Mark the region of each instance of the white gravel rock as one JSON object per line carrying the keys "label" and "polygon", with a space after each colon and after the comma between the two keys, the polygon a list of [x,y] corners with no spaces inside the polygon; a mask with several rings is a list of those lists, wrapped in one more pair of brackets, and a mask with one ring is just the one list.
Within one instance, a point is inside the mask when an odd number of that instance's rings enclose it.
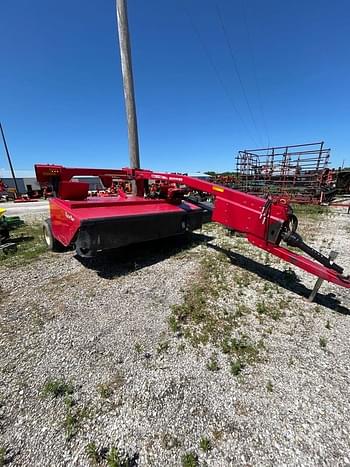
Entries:
{"label": "white gravel rock", "polygon": [[[239,287],[236,280],[248,263],[237,258],[224,269],[230,287],[213,305],[219,310],[234,310],[240,302],[254,309],[260,300],[285,301],[284,315],[278,320],[262,318],[255,312],[242,316],[241,329],[255,341],[263,339],[266,347],[261,360],[247,367],[238,378],[230,374],[227,357],[209,345],[195,348],[180,334],[174,335],[166,324],[173,305],[181,303],[185,290],[195,286],[202,254],[211,249],[203,245],[196,245],[178,255],[160,253],[149,258],[146,252],[132,261],[106,256],[85,262],[78,261],[72,252],[45,255],[27,266],[1,269],[0,338],[0,446],[6,450],[5,461],[14,466],[89,466],[85,445],[92,442],[101,450],[115,446],[144,466],[180,466],[182,456],[189,451],[197,453],[199,464],[213,466],[242,465],[348,465],[350,448],[350,367],[349,354],[350,324],[350,293],[325,282],[315,303],[310,304],[303,298],[311,289],[316,279],[292,266],[299,279],[299,284],[282,286],[278,278],[288,265],[273,258],[264,266],[265,256],[249,244],[242,251],[236,238],[223,237],[222,229],[212,229],[220,237],[210,243],[229,246],[230,250],[259,263],[249,274],[250,285]],[[349,216],[337,211],[320,225],[316,247],[322,246],[325,254],[334,246],[339,252],[339,262],[350,272]],[[76,431],[70,440],[66,435],[68,409],[63,398],[44,398],[42,392],[48,378],[70,381],[74,388],[72,413],[81,415],[75,427]],[[209,371],[207,363],[212,352],[217,352],[220,371]],[[210,439],[212,449],[205,453],[198,447],[202,437]],[[100,397],[103,384],[110,391],[107,397]],[[326,339],[326,347],[320,347],[320,337]],[[161,342],[169,347],[158,350]]]}

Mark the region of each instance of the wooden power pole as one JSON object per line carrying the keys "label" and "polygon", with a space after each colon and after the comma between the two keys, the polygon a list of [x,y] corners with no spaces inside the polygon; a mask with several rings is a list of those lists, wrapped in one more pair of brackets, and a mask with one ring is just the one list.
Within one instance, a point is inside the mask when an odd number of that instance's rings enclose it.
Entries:
{"label": "wooden power pole", "polygon": [[19,191],[17,181],[16,179],[14,170],[11,159],[7,144],[4,133],[3,128],[1,122],[0,123],[0,129],[4,146],[8,161],[10,169],[14,183],[16,191],[16,195],[19,195]]}
{"label": "wooden power pole", "polygon": [[140,168],[139,147],[137,121],[136,109],[134,91],[134,87],[132,67],[130,41],[128,24],[126,0],[116,0],[116,7],[118,30],[120,51],[123,82],[125,102],[127,119],[130,163],[131,168]]}

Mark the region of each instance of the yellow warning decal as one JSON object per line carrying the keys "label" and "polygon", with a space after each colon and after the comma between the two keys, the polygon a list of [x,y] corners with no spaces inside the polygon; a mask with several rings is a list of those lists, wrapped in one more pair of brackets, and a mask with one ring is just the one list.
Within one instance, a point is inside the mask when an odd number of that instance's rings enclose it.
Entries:
{"label": "yellow warning decal", "polygon": [[224,192],[224,188],[216,186],[214,186],[211,188],[215,191],[222,192],[220,193]]}

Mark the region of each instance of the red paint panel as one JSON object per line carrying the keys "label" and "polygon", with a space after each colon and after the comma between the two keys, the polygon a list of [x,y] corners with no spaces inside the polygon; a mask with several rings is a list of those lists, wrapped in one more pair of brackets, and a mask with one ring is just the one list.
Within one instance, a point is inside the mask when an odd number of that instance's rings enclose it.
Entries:
{"label": "red paint panel", "polygon": [[51,227],[54,237],[59,241],[65,246],[69,245],[73,239],[80,226],[80,220],[75,216],[73,216],[70,210],[66,208],[66,207],[62,201],[56,198],[52,198],[50,202]]}
{"label": "red paint panel", "polygon": [[[117,218],[133,216],[181,212],[185,212],[177,205],[173,205],[163,200],[147,200],[133,196],[127,200],[120,198],[105,198],[101,199],[91,198],[83,202],[79,201],[70,201],[54,198],[50,200],[51,225],[53,234],[63,245],[68,246],[73,240],[80,226],[81,221],[92,219]],[[189,203],[184,203],[185,207],[193,212],[202,210],[196,206]]]}

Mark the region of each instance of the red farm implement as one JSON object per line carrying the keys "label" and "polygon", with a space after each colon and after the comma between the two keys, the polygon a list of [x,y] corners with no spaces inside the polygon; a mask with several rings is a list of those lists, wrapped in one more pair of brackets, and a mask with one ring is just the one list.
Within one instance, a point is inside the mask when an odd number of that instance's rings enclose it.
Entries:
{"label": "red farm implement", "polygon": [[309,143],[302,145],[295,145],[239,151],[236,161],[237,180],[234,187],[241,191],[263,197],[268,195],[274,197],[282,197],[289,202],[304,204],[318,204],[327,200],[327,197],[332,195],[333,173],[328,167],[330,155],[330,149],[324,148],[324,142],[318,143]]}
{"label": "red farm implement", "polygon": [[[106,169],[68,168],[56,165],[35,165],[37,177],[42,186],[51,186],[55,195],[50,201],[50,218],[44,225],[45,238],[49,248],[55,249],[74,245],[78,255],[85,257],[95,256],[98,252],[136,243],[178,235],[200,228],[204,222],[211,220],[219,223],[235,231],[243,233],[250,243],[320,278],[350,289],[350,278],[343,274],[343,269],[328,258],[304,243],[300,236],[296,231],[298,222],[290,206],[283,200],[262,198],[228,188],[206,181],[179,174],[161,173],[146,170],[125,168],[120,170]],[[122,189],[117,195],[102,198],[88,196],[89,184],[73,180],[78,176],[92,176],[99,177],[106,188],[111,187],[115,179],[135,182],[137,194],[128,196]],[[214,200],[213,204],[195,201],[187,194],[193,190],[208,193]],[[313,260],[281,246],[282,242],[291,247],[298,248],[310,256]]]}

